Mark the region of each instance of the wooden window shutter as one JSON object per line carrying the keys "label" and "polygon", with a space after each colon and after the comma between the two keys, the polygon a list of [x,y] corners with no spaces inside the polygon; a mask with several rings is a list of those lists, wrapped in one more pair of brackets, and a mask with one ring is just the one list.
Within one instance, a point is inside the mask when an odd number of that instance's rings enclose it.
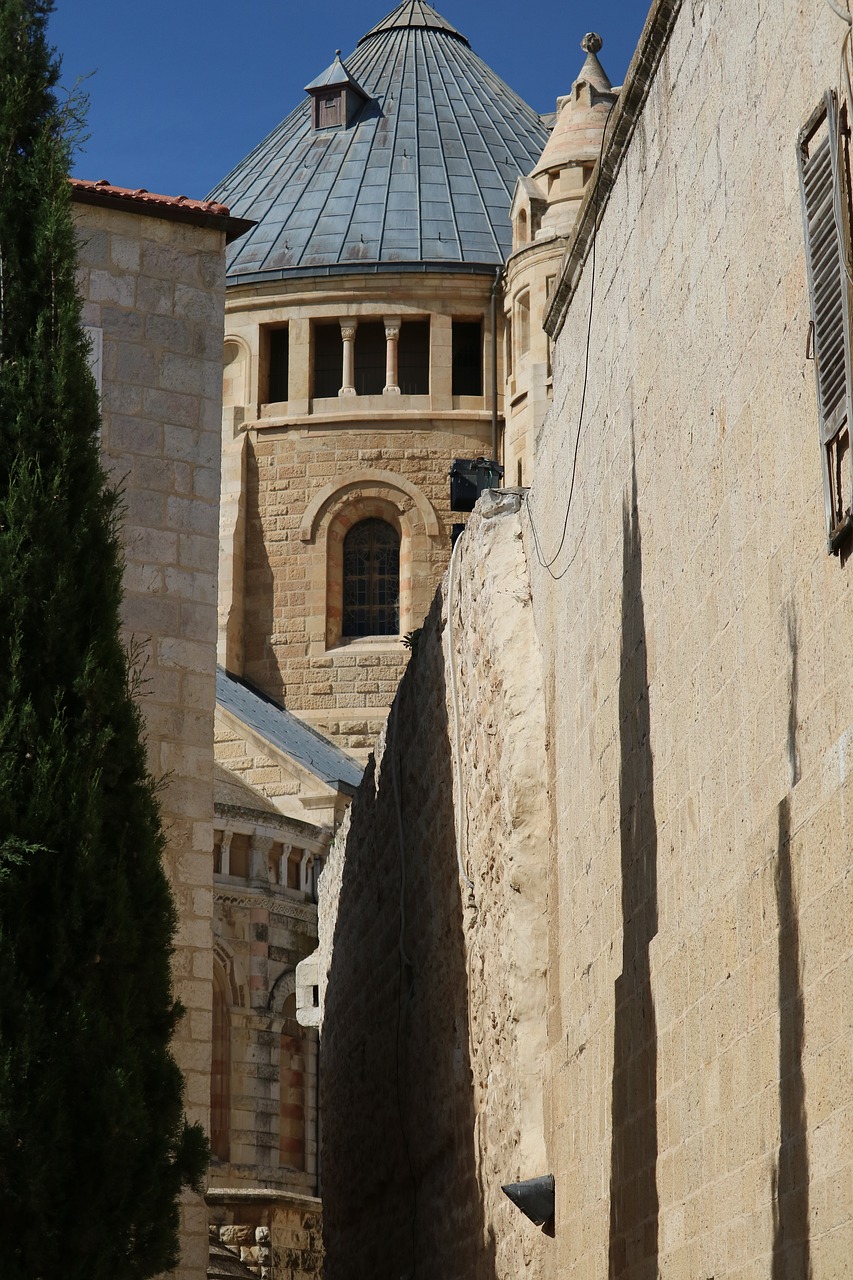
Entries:
{"label": "wooden window shutter", "polygon": [[342,122],[342,91],[335,91],[321,96],[318,101],[318,128],[341,126]]}
{"label": "wooden window shutter", "polygon": [[839,113],[836,96],[829,91],[800,134],[798,155],[812,322],[828,548],[835,552],[853,522],[850,503],[853,498],[853,459],[850,448],[850,434],[853,417],[853,378],[850,329],[851,293],[849,141],[846,107]]}

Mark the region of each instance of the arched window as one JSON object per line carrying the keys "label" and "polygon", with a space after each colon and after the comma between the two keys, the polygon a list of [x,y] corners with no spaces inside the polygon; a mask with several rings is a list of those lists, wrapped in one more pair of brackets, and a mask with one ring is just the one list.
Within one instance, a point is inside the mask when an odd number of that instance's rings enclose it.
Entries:
{"label": "arched window", "polygon": [[211,1150],[214,1157],[222,1162],[230,1159],[230,1086],[231,1082],[230,1015],[227,985],[217,965],[214,965],[213,1000],[211,1103]]}
{"label": "arched window", "polygon": [[343,551],[343,636],[349,638],[399,634],[400,558],[400,536],[391,525],[381,519],[369,518],[353,526],[346,535]]}

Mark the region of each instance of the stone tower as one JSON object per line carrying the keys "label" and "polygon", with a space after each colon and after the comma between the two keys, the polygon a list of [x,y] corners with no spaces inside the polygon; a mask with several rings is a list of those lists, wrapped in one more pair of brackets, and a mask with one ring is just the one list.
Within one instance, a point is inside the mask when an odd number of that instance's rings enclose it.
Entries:
{"label": "stone tower", "polygon": [[511,211],[513,245],[506,271],[504,294],[505,336],[505,402],[506,424],[503,459],[508,485],[530,485],[533,477],[534,437],[551,403],[552,381],[549,338],[541,325],[552,286],[556,279],[579,210],[600,153],[604,128],[618,96],[597,56],[603,45],[600,36],[589,32],[580,44],[587,57],[569,94],[558,99],[555,127],[531,174],[518,180]]}
{"label": "stone tower", "polygon": [[220,663],[358,756],[365,755],[382,723],[408,657],[404,637],[420,625],[450,555],[451,525],[448,473],[454,457],[497,456],[503,427],[502,309],[498,302],[498,279],[512,247],[509,212],[516,181],[539,161],[548,137],[548,127],[474,53],[465,37],[422,0],[406,0],[364,36],[350,58],[337,54],[328,69],[309,83],[302,103],[216,188],[216,198],[256,225],[228,258],[225,353]]}

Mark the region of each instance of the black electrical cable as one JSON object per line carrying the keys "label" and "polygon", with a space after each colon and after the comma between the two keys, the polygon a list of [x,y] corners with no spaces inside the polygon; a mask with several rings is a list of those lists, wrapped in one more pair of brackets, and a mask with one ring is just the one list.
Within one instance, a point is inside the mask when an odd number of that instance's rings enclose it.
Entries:
{"label": "black electrical cable", "polygon": [[590,278],[590,293],[582,391],[578,420],[569,494],[560,542],[553,556],[548,561],[544,558],[530,503],[530,490],[525,497],[537,556],[541,567],[547,571],[554,581],[558,581],[567,573],[575,557],[558,573],[554,573],[552,567],[562,552],[566,539],[575,486],[579,449],[583,424],[588,384],[595,288],[596,253],[602,165],[607,126],[615,103],[611,103],[603,126],[597,170],[593,235],[591,250]]}

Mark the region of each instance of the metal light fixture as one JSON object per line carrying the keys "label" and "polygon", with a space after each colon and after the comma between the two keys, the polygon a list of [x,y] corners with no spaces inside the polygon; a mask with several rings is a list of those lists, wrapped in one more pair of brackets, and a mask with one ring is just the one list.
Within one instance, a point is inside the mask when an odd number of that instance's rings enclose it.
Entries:
{"label": "metal light fixture", "polygon": [[547,1229],[555,1214],[555,1180],[552,1174],[516,1183],[502,1186],[502,1190],[513,1203],[536,1225]]}

